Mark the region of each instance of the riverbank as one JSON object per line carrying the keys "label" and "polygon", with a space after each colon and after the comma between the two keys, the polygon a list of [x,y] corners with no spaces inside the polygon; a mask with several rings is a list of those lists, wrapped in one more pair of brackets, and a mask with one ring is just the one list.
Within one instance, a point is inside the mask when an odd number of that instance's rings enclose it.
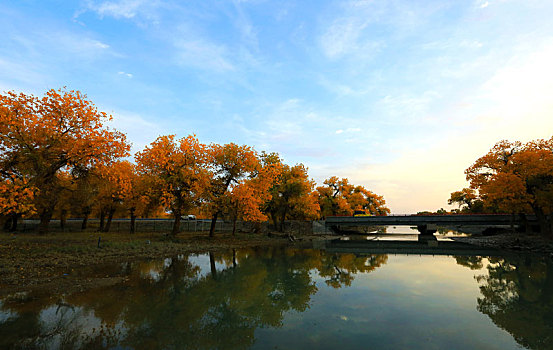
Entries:
{"label": "riverbank", "polygon": [[[120,282],[124,277],[105,272],[103,267],[147,259],[159,259],[186,254],[227,251],[234,249],[275,246],[311,247],[313,239],[325,239],[325,236],[304,236],[292,243],[286,235],[275,233],[272,238],[266,235],[239,233],[235,236],[228,233],[218,233],[211,239],[206,232],[185,232],[173,237],[157,233],[138,233],[133,235],[117,233],[66,232],[41,236],[37,234],[0,234],[0,298],[9,295],[16,295],[20,292],[30,292],[69,293],[94,287],[111,285]],[[553,258],[553,241],[542,236],[516,233],[504,233],[491,236],[475,235],[468,237],[449,237],[453,240],[483,247],[529,253],[547,254]]]}
{"label": "riverbank", "polygon": [[484,235],[474,235],[466,237],[452,237],[450,238],[456,241],[466,243],[473,245],[482,247],[521,252],[544,254],[550,255],[553,259],[553,240],[547,238],[538,234],[530,234],[506,232],[504,233],[488,236]]}
{"label": "riverbank", "polygon": [[286,245],[290,243],[287,237],[282,235],[270,237],[265,235],[240,233],[234,236],[229,233],[217,233],[214,238],[209,238],[208,233],[190,232],[180,233],[175,237],[154,233],[139,233],[135,234],[66,232],[45,235],[31,234],[0,234],[0,298],[12,293],[46,290],[50,292],[69,292],[87,289],[91,287],[113,284],[119,282],[122,277],[92,273],[83,273],[84,270],[105,265],[136,261],[146,259],[164,258],[184,254],[224,251],[234,249]]}

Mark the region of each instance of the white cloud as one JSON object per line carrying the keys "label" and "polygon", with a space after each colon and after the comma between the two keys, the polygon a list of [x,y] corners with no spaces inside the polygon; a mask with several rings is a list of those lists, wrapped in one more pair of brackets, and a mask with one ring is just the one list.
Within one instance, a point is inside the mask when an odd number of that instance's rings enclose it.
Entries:
{"label": "white cloud", "polygon": [[132,78],[133,76],[133,74],[124,72],[125,71],[120,71],[119,70],[118,75],[122,75],[128,77],[128,78]]}
{"label": "white cloud", "polygon": [[[154,9],[160,6],[161,2],[154,0],[120,0],[118,1],[104,1],[100,2],[92,1],[87,1],[87,8],[95,12],[102,17],[107,16],[113,17],[117,19],[123,18],[128,19],[134,18],[140,14],[150,18]],[[78,17],[78,12],[75,17]]]}
{"label": "white cloud", "polygon": [[336,134],[351,133],[357,133],[362,131],[362,129],[360,128],[348,128],[346,129],[340,129],[335,132]]}
{"label": "white cloud", "polygon": [[103,49],[108,49],[110,46],[104,43],[94,40],[92,40],[90,44],[98,48]]}
{"label": "white cloud", "polygon": [[478,7],[481,8],[485,8],[489,6],[491,4],[487,1],[479,1]]}

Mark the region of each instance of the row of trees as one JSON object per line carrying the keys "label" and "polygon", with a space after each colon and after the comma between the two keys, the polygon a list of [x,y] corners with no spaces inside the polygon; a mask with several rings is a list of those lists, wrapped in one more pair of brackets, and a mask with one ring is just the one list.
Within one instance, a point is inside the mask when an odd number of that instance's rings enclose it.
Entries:
{"label": "row of trees", "polygon": [[553,228],[553,137],[547,140],[539,139],[525,143],[504,141],[499,142],[485,155],[479,158],[475,163],[465,170],[466,177],[471,186],[452,193],[448,204],[458,204],[462,212],[477,213],[493,213],[534,214],[539,222],[541,232],[545,234],[552,234]]}
{"label": "row of trees", "polygon": [[40,218],[40,233],[46,233],[51,217],[59,217],[62,227],[67,217],[83,217],[82,229],[86,229],[88,217],[100,216],[100,230],[109,231],[113,216],[131,217],[131,233],[137,216],[150,217],[163,216],[169,213],[174,217],[173,234],[179,231],[181,216],[193,212],[212,219],[210,235],[213,236],[216,220],[222,216],[234,220],[261,222],[270,218],[276,227],[281,227],[285,219],[314,219],[331,215],[351,215],[355,209],[364,209],[375,215],[386,215],[389,211],[383,198],[360,186],[351,185],[348,180],[331,177],[318,187],[310,177],[304,164],[286,165],[277,153],[256,152],[252,147],[233,144],[202,144],[194,134],[178,139],[175,135],[161,136],[134,156],[134,163],[129,161],[130,147],[125,135],[105,125],[112,118],[99,110],[80,91],[49,90],[43,98],[9,92],[0,97],[0,216],[6,227],[14,229],[19,218],[36,216]]}

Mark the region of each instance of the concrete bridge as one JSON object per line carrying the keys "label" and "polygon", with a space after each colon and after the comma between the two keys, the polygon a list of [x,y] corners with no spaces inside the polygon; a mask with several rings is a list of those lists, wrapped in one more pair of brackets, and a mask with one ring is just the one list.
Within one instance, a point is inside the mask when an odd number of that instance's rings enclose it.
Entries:
{"label": "concrete bridge", "polygon": [[406,215],[376,216],[339,216],[327,217],[325,221],[326,227],[336,233],[352,231],[354,227],[387,225],[388,226],[397,226],[401,225],[412,226],[416,226],[421,234],[434,234],[437,230],[437,226],[468,226],[473,225],[490,227],[500,225],[516,225],[531,224],[536,222],[535,216],[526,216],[526,223],[521,217],[505,214],[475,214],[473,215]]}

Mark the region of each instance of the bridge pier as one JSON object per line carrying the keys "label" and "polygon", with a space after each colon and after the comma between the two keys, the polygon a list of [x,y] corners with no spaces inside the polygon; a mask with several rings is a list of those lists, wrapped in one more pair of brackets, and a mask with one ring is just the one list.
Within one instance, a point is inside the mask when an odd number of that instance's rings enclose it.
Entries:
{"label": "bridge pier", "polygon": [[437,233],[437,225],[435,224],[419,224],[418,226],[417,224],[417,229],[421,235],[433,235],[436,231]]}

